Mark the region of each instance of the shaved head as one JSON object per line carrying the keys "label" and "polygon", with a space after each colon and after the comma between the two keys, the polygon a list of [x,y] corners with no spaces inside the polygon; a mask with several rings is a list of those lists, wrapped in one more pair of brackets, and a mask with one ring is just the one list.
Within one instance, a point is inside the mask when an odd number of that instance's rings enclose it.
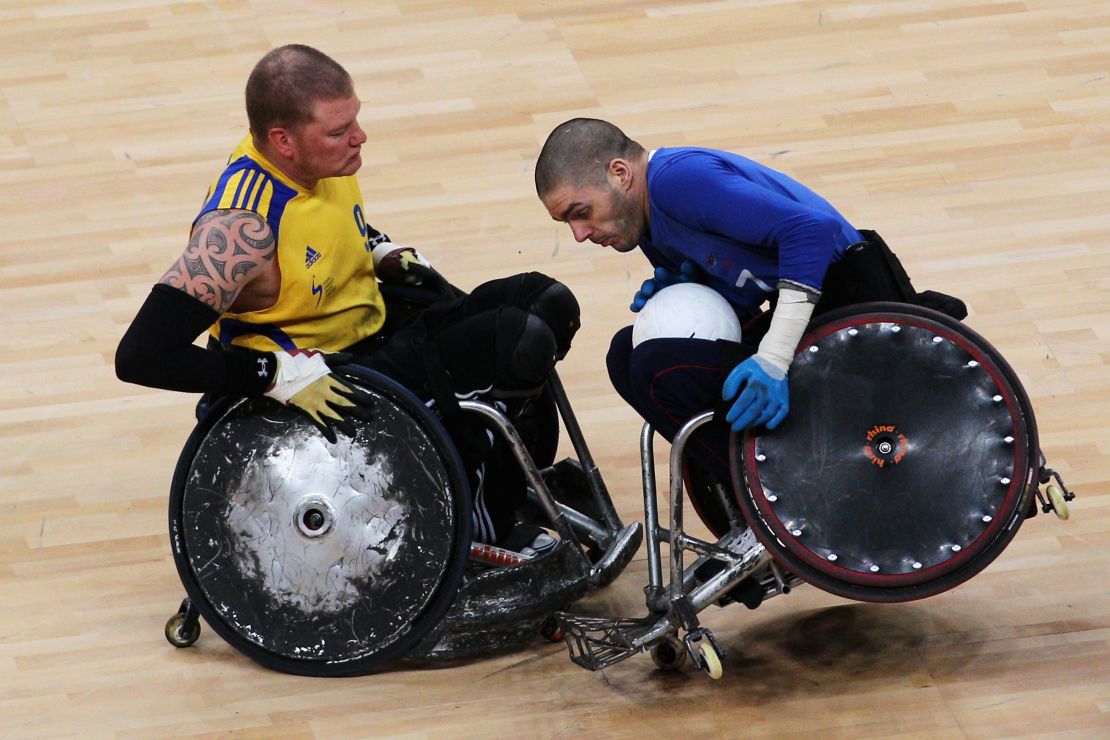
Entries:
{"label": "shaved head", "polygon": [[312,120],[315,102],[347,98],[354,95],[353,81],[347,71],[330,57],[312,47],[296,44],[291,44],[271,50],[257,63],[248,79],[246,87],[246,108],[251,131],[256,141],[264,141],[271,127],[295,128]]}
{"label": "shaved head", "polygon": [[631,161],[639,158],[644,152],[643,147],[626,136],[619,128],[604,120],[585,118],[575,118],[557,126],[550,134],[540,153],[536,166],[535,177],[537,193],[541,199],[561,185],[584,186],[600,186],[605,184],[608,166],[613,159],[620,158]]}

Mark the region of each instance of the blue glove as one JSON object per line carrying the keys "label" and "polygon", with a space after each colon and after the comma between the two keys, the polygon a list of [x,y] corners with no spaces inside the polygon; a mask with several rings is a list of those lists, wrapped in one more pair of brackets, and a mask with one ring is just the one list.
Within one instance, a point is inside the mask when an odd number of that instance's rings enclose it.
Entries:
{"label": "blue glove", "polygon": [[733,430],[737,432],[760,426],[774,430],[788,414],[789,402],[786,374],[779,368],[756,355],[748,358],[733,369],[727,377],[722,389],[723,401],[735,400],[725,417]]}
{"label": "blue glove", "polygon": [[677,274],[662,267],[657,267],[652,278],[645,281],[635,295],[630,308],[632,312],[639,312],[650,298],[664,288],[677,283],[688,282],[697,282],[699,271],[697,264],[690,260],[684,260],[681,264]]}

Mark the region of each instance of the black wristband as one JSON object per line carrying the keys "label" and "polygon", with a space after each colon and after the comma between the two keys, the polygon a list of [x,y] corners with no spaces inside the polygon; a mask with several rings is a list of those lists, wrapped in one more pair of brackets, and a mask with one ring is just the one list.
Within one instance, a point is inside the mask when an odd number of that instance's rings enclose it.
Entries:
{"label": "black wristband", "polygon": [[234,347],[228,350],[218,351],[225,360],[224,386],[218,391],[221,395],[244,396],[260,396],[270,387],[277,372],[277,360],[273,353]]}

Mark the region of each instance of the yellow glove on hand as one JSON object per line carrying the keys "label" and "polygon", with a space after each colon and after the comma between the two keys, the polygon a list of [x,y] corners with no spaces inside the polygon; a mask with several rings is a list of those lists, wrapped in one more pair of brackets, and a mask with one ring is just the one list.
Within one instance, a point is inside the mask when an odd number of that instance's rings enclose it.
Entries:
{"label": "yellow glove on hand", "polygon": [[344,392],[351,393],[351,388],[334,376],[329,374],[314,381],[290,398],[287,404],[300,408],[322,427],[328,426],[329,421],[343,421],[343,417],[339,410],[343,407],[352,407],[356,405]]}
{"label": "yellow glove on hand", "polygon": [[370,410],[358,402],[370,400],[331,373],[324,354],[314,350],[298,350],[289,353],[275,352],[278,365],[273,384],[264,394],[305,412],[320,429],[329,442],[336,443],[335,428],[339,428],[351,437],[354,433],[347,420],[351,416],[365,418]]}

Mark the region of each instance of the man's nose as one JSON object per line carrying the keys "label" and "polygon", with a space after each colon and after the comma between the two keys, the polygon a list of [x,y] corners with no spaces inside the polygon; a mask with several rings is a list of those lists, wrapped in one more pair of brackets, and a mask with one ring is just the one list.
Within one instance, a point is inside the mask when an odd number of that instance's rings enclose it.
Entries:
{"label": "man's nose", "polygon": [[588,239],[592,232],[592,229],[587,225],[579,223],[580,224],[571,224],[572,233],[576,241],[580,243]]}
{"label": "man's nose", "polygon": [[351,146],[361,146],[369,138],[360,125],[356,123],[352,132]]}

